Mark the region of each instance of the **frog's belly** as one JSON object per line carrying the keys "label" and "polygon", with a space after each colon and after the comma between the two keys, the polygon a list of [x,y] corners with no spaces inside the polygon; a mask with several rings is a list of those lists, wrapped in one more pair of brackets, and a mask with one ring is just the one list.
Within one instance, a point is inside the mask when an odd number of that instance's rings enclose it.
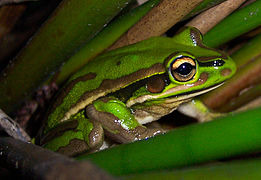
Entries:
{"label": "frog's belly", "polygon": [[138,122],[141,124],[145,124],[150,122],[155,121],[168,114],[169,114],[175,110],[180,104],[185,102],[190,101],[189,99],[187,100],[173,102],[169,101],[161,104],[157,104],[149,106],[144,106],[141,108],[133,108],[133,114]]}

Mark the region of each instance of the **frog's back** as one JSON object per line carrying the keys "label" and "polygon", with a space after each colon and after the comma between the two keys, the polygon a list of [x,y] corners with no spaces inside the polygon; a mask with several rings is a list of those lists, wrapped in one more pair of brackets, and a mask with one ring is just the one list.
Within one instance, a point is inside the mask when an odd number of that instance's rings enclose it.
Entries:
{"label": "frog's back", "polygon": [[[47,121],[49,129],[53,127],[62,121],[69,119],[71,115],[76,113],[98,98],[104,96],[109,93],[116,91],[140,79],[142,79],[152,75],[164,72],[165,70],[162,59],[164,59],[163,54],[167,53],[159,49],[150,53],[150,49],[156,48],[157,44],[152,40],[150,46],[151,47],[141,48],[145,46],[142,45],[138,47],[134,45],[131,51],[126,48],[122,48],[119,52],[118,50],[106,53],[100,56],[87,64],[79,71],[72,76],[60,93],[49,114],[50,114]],[[166,50],[171,52],[171,49]]]}

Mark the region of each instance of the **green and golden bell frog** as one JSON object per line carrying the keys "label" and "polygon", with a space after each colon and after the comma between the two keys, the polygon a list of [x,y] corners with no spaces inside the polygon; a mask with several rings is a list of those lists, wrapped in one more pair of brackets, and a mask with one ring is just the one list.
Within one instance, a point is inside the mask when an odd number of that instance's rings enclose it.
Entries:
{"label": "green and golden bell frog", "polygon": [[202,44],[202,38],[200,32],[194,28],[187,28],[172,38],[164,37],[153,37],[138,43],[111,51],[97,57],[72,76],[62,90],[50,109],[44,125],[39,135],[39,143],[49,149],[68,155],[73,155],[99,148],[103,144],[104,134],[108,137],[119,143],[126,143],[151,137],[166,132],[160,128],[147,128],[143,124],[157,120],[163,116],[170,113],[178,107],[181,103],[189,101],[193,97],[209,91],[221,85],[225,80],[229,78],[235,73],[236,67],[232,59],[222,52],[207,47]]}

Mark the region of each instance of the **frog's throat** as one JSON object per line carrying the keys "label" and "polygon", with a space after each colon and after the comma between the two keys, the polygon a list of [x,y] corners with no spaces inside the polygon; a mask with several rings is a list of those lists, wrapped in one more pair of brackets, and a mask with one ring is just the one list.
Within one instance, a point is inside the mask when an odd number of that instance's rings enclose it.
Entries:
{"label": "frog's throat", "polygon": [[[143,102],[152,100],[157,99],[163,99],[161,98],[165,95],[172,94],[175,92],[191,88],[191,87],[200,85],[205,83],[207,79],[207,75],[203,73],[204,74],[202,77],[202,74],[200,80],[194,83],[195,84],[190,84],[186,86],[182,85],[183,86],[177,86],[168,90],[165,92],[160,94],[154,95],[147,95],[141,96],[135,99],[130,99],[126,104],[127,107],[130,107],[135,104],[139,103],[143,103]],[[202,89],[199,91],[193,91],[189,93],[179,94],[181,95],[176,95],[175,98],[168,98],[164,101],[167,103],[175,102],[180,101],[187,99],[203,94],[212,90],[222,85],[224,83],[220,83],[204,89]]]}

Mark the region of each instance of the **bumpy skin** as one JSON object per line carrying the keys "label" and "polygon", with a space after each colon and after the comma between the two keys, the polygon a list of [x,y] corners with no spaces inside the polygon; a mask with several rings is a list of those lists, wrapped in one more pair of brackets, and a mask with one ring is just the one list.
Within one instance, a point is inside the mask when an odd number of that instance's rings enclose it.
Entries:
{"label": "bumpy skin", "polygon": [[[66,85],[61,91],[59,96],[50,110],[44,127],[40,134],[40,143],[49,149],[69,155],[74,155],[90,149],[99,147],[102,143],[104,130],[107,135],[119,142],[124,143],[146,138],[164,132],[159,129],[148,129],[140,124],[155,120],[173,111],[179,104],[196,95],[206,92],[212,87],[221,83],[232,76],[236,70],[235,65],[229,57],[218,51],[208,48],[203,45],[200,33],[194,28],[188,28],[172,38],[160,37],[154,37],[136,44],[121,48],[104,54],[89,63],[78,72],[72,76]],[[170,72],[170,68],[175,60],[182,57],[195,60],[195,73],[192,78],[185,81],[177,81]]]}

